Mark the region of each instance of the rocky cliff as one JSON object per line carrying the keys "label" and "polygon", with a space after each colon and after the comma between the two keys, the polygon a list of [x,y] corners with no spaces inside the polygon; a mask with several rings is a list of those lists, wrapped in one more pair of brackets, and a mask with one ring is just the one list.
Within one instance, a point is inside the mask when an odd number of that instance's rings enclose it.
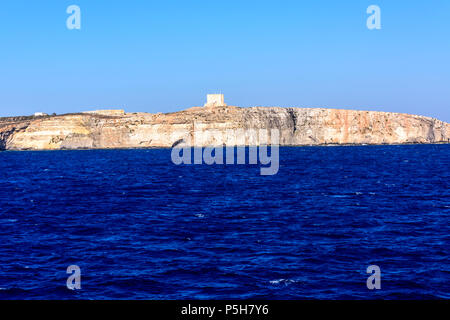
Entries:
{"label": "rocky cliff", "polygon": [[[450,142],[450,124],[431,118],[415,115],[381,112],[311,108],[254,107],[250,108],[228,107],[195,107],[179,112],[162,114],[107,112],[69,114],[53,116],[0,118],[0,150],[44,150],[67,149],[169,147],[183,140],[192,145],[230,145],[227,132],[238,129],[248,130],[269,129],[279,129],[280,145],[294,146],[299,145],[356,144],[446,143]],[[248,136],[245,141],[246,145],[256,144]],[[204,139],[188,139],[199,133]]]}

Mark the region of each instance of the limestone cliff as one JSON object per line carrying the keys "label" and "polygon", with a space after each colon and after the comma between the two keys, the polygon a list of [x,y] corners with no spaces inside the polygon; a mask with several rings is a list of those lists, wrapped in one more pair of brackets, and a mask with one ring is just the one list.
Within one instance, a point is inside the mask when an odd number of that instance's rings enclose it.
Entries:
{"label": "limestone cliff", "polygon": [[[356,144],[446,143],[450,142],[450,124],[431,118],[415,115],[381,112],[311,108],[254,107],[250,108],[228,107],[195,107],[179,112],[163,114],[109,112],[68,114],[53,116],[0,118],[0,150],[44,150],[67,149],[168,147],[198,132],[219,131],[224,134],[210,135],[201,142],[191,142],[195,145],[229,145],[226,134],[229,129],[278,129],[280,133],[280,145],[292,146],[299,145]],[[253,144],[251,139],[247,139],[246,145]]]}

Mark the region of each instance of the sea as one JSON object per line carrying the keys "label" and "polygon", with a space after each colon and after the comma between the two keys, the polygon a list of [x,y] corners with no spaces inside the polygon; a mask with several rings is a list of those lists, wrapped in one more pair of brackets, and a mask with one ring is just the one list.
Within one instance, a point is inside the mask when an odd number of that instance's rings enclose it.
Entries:
{"label": "sea", "polygon": [[[281,147],[279,151],[279,169],[277,174],[265,176],[260,174],[261,165],[172,164],[170,149],[158,149],[0,152],[0,299],[137,299],[154,300],[193,299],[273,299],[277,300],[332,299],[450,299],[450,144],[436,145],[298,147]],[[374,276],[379,280],[378,288],[369,288]],[[70,267],[80,270],[75,281]],[[69,287],[69,283],[78,283],[80,289]],[[371,272],[374,267],[380,269],[377,274]]]}

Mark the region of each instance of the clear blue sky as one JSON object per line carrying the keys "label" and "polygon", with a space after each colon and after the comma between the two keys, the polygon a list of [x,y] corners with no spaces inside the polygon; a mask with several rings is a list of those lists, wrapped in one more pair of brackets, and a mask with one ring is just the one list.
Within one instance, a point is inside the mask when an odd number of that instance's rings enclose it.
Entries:
{"label": "clear blue sky", "polygon": [[[343,1],[327,0],[305,1],[255,1],[251,0],[167,1],[135,0],[124,1],[76,0],[3,0],[0,5],[0,116],[31,114],[37,111],[62,113],[82,111],[97,108],[124,108],[130,112],[169,112],[203,104],[207,93],[223,92],[228,104],[242,106],[287,106],[344,108],[401,112],[431,116],[450,122],[450,0]],[[369,31],[366,26],[366,9],[372,3],[381,7],[382,29]],[[81,30],[67,30],[66,25],[66,8],[73,3],[81,7]]]}

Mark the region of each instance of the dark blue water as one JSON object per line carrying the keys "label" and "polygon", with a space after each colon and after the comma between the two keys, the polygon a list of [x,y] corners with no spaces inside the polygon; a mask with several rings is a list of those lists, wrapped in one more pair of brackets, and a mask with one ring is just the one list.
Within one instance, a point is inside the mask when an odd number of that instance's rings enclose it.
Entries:
{"label": "dark blue water", "polygon": [[[245,298],[278,299],[371,299],[450,298],[450,145],[406,146],[325,147],[280,148],[280,172],[273,176],[259,176],[260,165],[206,165],[176,166],[171,163],[169,150],[127,150],[28,152],[0,152],[0,299],[238,299]],[[74,264],[81,267],[81,291],[71,291],[66,288],[66,267]],[[371,291],[366,288],[366,268],[373,263],[381,268],[381,289]]]}

